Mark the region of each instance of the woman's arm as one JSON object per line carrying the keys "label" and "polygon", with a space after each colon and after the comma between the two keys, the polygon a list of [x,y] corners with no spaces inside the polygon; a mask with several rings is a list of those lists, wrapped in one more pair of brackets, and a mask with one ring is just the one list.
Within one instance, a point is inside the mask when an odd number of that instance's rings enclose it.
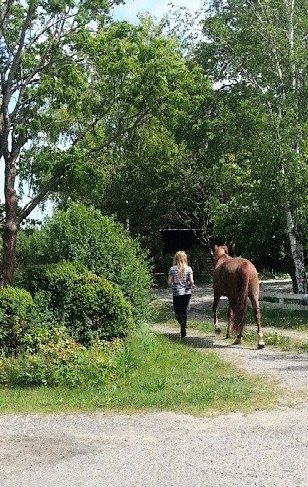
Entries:
{"label": "woman's arm", "polygon": [[173,280],[172,275],[168,275],[168,280],[167,278],[168,286],[172,286],[173,282]]}
{"label": "woman's arm", "polygon": [[193,274],[192,270],[189,275],[189,283],[191,288],[195,286],[194,283]]}

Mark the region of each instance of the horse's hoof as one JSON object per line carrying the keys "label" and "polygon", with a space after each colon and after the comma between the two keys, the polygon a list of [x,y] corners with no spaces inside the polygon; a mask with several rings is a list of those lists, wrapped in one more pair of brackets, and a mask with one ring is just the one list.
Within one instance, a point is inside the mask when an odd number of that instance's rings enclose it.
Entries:
{"label": "horse's hoof", "polygon": [[233,345],[240,345],[241,344],[241,340],[236,339],[233,343]]}
{"label": "horse's hoof", "polygon": [[215,328],[215,332],[216,334],[220,334],[221,333],[221,329],[219,328]]}
{"label": "horse's hoof", "polygon": [[257,349],[264,349],[265,345],[264,343],[258,343]]}

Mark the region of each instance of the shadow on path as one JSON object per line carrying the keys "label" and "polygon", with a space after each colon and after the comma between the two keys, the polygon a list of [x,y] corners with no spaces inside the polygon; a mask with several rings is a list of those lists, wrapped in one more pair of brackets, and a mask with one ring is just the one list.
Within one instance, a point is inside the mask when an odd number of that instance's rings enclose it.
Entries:
{"label": "shadow on path", "polygon": [[[231,349],[235,348],[240,349],[245,348],[241,346],[234,346],[230,344],[218,343],[215,341],[217,336],[213,335],[208,337],[194,336],[188,336],[182,339],[181,339],[180,343],[190,346],[194,348],[207,349],[211,348],[212,349]],[[179,333],[177,332],[163,331],[153,330],[159,333],[166,337],[170,340],[174,342],[179,342]],[[253,348],[245,347],[246,350],[256,350]]]}

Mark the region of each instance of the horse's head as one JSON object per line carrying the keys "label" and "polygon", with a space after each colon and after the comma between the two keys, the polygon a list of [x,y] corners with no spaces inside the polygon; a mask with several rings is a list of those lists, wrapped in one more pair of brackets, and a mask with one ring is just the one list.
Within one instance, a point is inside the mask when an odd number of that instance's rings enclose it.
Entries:
{"label": "horse's head", "polygon": [[220,246],[215,245],[214,250],[214,263],[216,264],[221,257],[225,255],[227,256],[229,255],[228,248],[226,245]]}

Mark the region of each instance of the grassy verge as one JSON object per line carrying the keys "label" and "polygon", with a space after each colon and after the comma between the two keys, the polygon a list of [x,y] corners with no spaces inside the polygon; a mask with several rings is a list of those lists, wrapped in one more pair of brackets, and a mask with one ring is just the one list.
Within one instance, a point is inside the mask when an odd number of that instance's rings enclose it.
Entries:
{"label": "grassy verge", "polygon": [[[269,309],[262,309],[262,320],[263,326],[274,327],[278,329],[282,328],[301,331],[307,331],[308,327],[308,317],[301,312]],[[308,341],[304,340],[296,340],[278,333],[272,332],[267,332],[265,337],[266,345],[273,346],[285,351],[293,351],[304,352],[308,351]],[[178,326],[174,318],[170,304],[157,301],[152,303],[153,311],[153,315],[156,323],[163,323],[170,326]],[[194,329],[198,329],[206,333],[213,333],[212,315],[207,311],[204,315],[200,315],[200,319],[193,319],[189,320],[189,326]],[[256,331],[246,328],[243,337],[243,341],[250,344],[256,344]],[[248,309],[247,320],[248,324],[254,325],[252,311]],[[226,331],[226,325],[220,324],[223,335]]]}
{"label": "grassy verge", "polygon": [[166,338],[147,333],[141,337],[128,340],[119,359],[119,375],[111,381],[89,388],[49,387],[4,389],[0,390],[0,413],[33,412],[107,411],[128,412],[139,411],[168,410],[199,414],[216,411],[246,411],[265,408],[274,404],[278,391],[264,379],[252,377],[220,359],[216,353],[209,351],[202,354],[179,343],[173,343]]}
{"label": "grassy verge", "polygon": [[[308,316],[307,312],[294,310],[272,309],[266,308],[261,305],[262,321],[263,326],[269,326],[278,328],[291,329],[301,331],[308,331]],[[253,314],[251,309],[248,309],[247,318],[247,324],[253,324],[254,322]]]}
{"label": "grassy verge", "polygon": [[[308,341],[295,340],[287,336],[282,335],[278,333],[272,332],[266,332],[264,337],[266,345],[271,347],[278,348],[283,351],[308,352]],[[193,321],[195,322],[190,322],[190,327],[194,329],[198,329],[204,332],[213,334],[213,325],[207,322]],[[256,345],[257,339],[256,330],[244,329],[243,342],[249,344]],[[222,335],[226,334],[226,326],[221,324]],[[234,339],[230,339],[229,341],[230,345]]]}

